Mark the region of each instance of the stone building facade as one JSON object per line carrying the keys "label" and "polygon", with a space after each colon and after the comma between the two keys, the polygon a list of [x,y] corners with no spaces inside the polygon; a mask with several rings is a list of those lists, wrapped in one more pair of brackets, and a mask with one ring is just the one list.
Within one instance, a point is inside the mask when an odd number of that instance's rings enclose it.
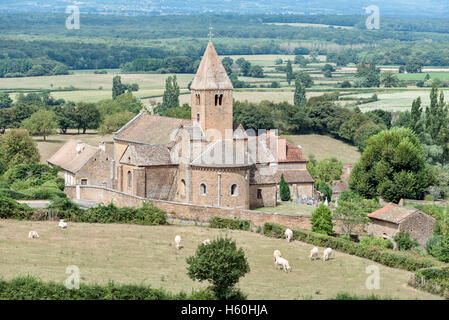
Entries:
{"label": "stone building facade", "polygon": [[385,235],[393,237],[400,232],[409,233],[411,238],[417,240],[421,248],[423,249],[428,239],[433,236],[434,230],[435,218],[432,217],[414,208],[401,206],[390,203],[384,207],[368,215],[370,222],[368,229],[368,234],[371,235],[381,237]]}
{"label": "stone building facade", "polygon": [[218,56],[212,43],[209,43],[190,87],[191,93],[191,119],[180,119],[151,115],[144,110],[114,134],[114,158],[112,170],[103,173],[110,181],[109,187],[117,191],[144,198],[227,208],[249,209],[276,205],[280,172],[289,177],[287,181],[296,193],[313,197],[313,181],[306,168],[306,161],[298,147],[286,142],[273,131],[258,135],[249,135],[241,125],[233,123],[233,86]]}

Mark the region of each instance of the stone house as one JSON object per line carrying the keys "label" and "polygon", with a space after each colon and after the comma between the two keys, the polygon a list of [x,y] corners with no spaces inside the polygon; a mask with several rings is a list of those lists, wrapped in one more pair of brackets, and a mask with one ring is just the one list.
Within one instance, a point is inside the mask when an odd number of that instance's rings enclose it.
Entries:
{"label": "stone house", "polygon": [[51,166],[59,166],[61,169],[60,175],[65,179],[65,185],[89,185],[111,187],[111,172],[114,166],[113,158],[106,153],[104,142],[100,143],[99,147],[95,147],[88,145],[83,142],[71,139],[62,146],[47,162]]}
{"label": "stone house", "polygon": [[[111,171],[103,170],[104,180],[110,180],[109,188],[122,192],[150,199],[175,201],[184,203],[222,207],[246,209],[276,205],[277,197],[278,171],[284,171],[290,178],[291,187],[303,194],[313,197],[313,181],[306,169],[306,160],[297,146],[287,143],[273,131],[258,135],[250,135],[241,125],[233,123],[233,86],[211,41],[207,47],[190,87],[191,103],[191,119],[179,119],[148,114],[144,109],[135,117],[113,135],[114,147],[114,159]],[[62,149],[57,153],[65,153]]]}
{"label": "stone house", "polygon": [[388,205],[376,211],[369,214],[370,223],[367,230],[369,235],[381,237],[387,235],[393,238],[397,233],[402,232],[409,233],[411,238],[417,240],[421,248],[423,249],[428,239],[433,236],[435,218],[432,217],[414,208],[401,206],[390,203]]}

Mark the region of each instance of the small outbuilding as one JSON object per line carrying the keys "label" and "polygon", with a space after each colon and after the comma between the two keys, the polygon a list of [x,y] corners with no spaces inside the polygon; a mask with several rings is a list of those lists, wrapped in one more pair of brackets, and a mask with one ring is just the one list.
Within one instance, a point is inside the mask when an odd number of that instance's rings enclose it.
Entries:
{"label": "small outbuilding", "polygon": [[435,220],[436,219],[414,208],[410,207],[401,206],[391,203],[376,211],[369,214],[370,223],[368,227],[368,234],[371,235],[381,237],[387,235],[393,237],[400,232],[409,233],[411,238],[417,240],[421,248],[423,248],[429,238],[433,236]]}

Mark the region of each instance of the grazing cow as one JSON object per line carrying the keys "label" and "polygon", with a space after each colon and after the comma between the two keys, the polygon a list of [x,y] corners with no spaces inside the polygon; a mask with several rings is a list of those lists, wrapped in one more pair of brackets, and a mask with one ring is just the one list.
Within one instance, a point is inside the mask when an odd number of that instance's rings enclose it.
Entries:
{"label": "grazing cow", "polygon": [[30,231],[28,235],[28,238],[32,239],[35,238],[39,238],[39,236],[37,232],[35,231]]}
{"label": "grazing cow", "polygon": [[288,261],[285,259],[281,257],[278,257],[275,262],[275,268],[278,269],[278,266],[281,266],[285,272],[287,272],[291,271],[291,267],[289,265]]}
{"label": "grazing cow", "polygon": [[175,236],[175,241],[174,239],[175,243],[176,249],[180,249],[182,248],[181,243],[181,237],[178,235]]}
{"label": "grazing cow", "polygon": [[62,218],[59,222],[58,227],[63,228],[63,229],[67,228],[68,225],[67,222],[65,222]]}
{"label": "grazing cow", "polygon": [[277,258],[280,257],[281,257],[281,252],[279,250],[275,250],[273,255],[274,259],[275,262]]}
{"label": "grazing cow", "polygon": [[329,260],[332,253],[333,252],[331,248],[326,248],[324,251],[323,256],[323,260],[325,261]]}
{"label": "grazing cow", "polygon": [[285,235],[288,242],[291,242],[293,237],[293,233],[291,229],[286,229],[285,231]]}
{"label": "grazing cow", "polygon": [[319,259],[318,255],[319,251],[320,250],[316,247],[313,247],[315,248],[311,249],[309,257],[310,261],[311,260]]}

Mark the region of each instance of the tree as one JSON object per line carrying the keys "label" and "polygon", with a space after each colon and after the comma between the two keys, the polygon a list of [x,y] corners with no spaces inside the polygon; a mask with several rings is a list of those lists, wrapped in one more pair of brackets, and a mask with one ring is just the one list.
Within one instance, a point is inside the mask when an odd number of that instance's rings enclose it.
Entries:
{"label": "tree", "polygon": [[390,71],[388,71],[381,74],[381,84],[385,87],[399,87],[400,83],[400,81],[398,77],[392,72]]}
{"label": "tree", "polygon": [[328,159],[324,159],[320,161],[309,161],[307,165],[308,170],[314,180],[317,186],[321,183],[319,182],[331,183],[334,181],[340,180],[340,178],[343,172],[343,165],[341,161],[334,157]]}
{"label": "tree", "polygon": [[333,233],[333,227],[334,225],[332,221],[332,214],[330,208],[326,206],[322,203],[318,208],[313,211],[312,216],[310,221],[312,226],[312,231],[318,233],[329,235]]}
{"label": "tree", "polygon": [[291,197],[289,185],[286,182],[283,174],[281,174],[280,185],[279,183],[280,193],[280,197],[282,201],[289,201]]}
{"label": "tree", "polygon": [[292,65],[290,59],[287,61],[286,70],[286,79],[288,83],[288,85],[290,85],[292,80],[295,78],[293,72]]}
{"label": "tree", "polygon": [[112,99],[117,99],[115,98],[123,94],[126,90],[126,86],[122,84],[120,76],[116,76],[113,78],[112,95]]}
{"label": "tree", "polygon": [[187,274],[192,280],[207,281],[212,284],[212,290],[218,299],[225,299],[242,298],[243,294],[234,288],[239,279],[249,272],[250,268],[242,248],[238,248],[235,241],[227,237],[221,238],[213,240],[208,245],[200,244],[196,250],[195,255],[187,258],[188,270]]}
{"label": "tree", "polygon": [[251,68],[251,63],[249,61],[245,60],[244,60],[239,64],[240,68],[240,72],[241,72],[243,76],[249,76]]}
{"label": "tree", "polygon": [[112,133],[118,130],[131,120],[131,119],[136,115],[128,111],[123,111],[125,112],[121,112],[108,115],[104,118],[103,123],[100,125],[99,132],[102,136],[103,135]]}
{"label": "tree", "polygon": [[299,77],[303,85],[307,88],[308,88],[312,87],[313,83],[313,81],[311,77],[308,73],[301,71],[296,74],[296,77]]}
{"label": "tree", "polygon": [[410,234],[408,233],[400,232],[394,236],[394,240],[397,244],[399,248],[400,251],[408,251],[413,249],[414,248],[419,246],[419,243],[415,240],[410,238]]}
{"label": "tree", "polygon": [[422,110],[421,103],[421,99],[419,96],[417,99],[413,101],[412,106],[410,113],[410,123],[408,127],[417,135],[419,136],[423,131]]}
{"label": "tree", "polygon": [[154,112],[161,115],[165,112],[166,109],[171,108],[178,108],[179,106],[179,100],[180,90],[178,84],[177,85],[176,75],[172,76],[174,77],[169,76],[166,80],[165,91],[164,91],[162,104],[157,104],[159,105],[155,108]]}
{"label": "tree", "polygon": [[12,102],[13,102],[8,93],[2,92],[0,92],[0,109],[4,108],[8,108],[12,106]]}
{"label": "tree", "polygon": [[324,70],[324,77],[328,78],[332,78],[332,72],[330,70],[326,70],[325,72]]}
{"label": "tree", "polygon": [[75,109],[76,115],[77,126],[78,132],[81,128],[84,135],[87,129],[97,129],[100,123],[100,113],[95,104],[91,103],[81,103],[83,102],[77,104]]}
{"label": "tree", "polygon": [[379,204],[374,200],[368,200],[364,199],[357,195],[350,198],[347,193],[343,198],[340,195],[338,202],[338,206],[333,213],[333,217],[342,221],[342,228],[345,234],[349,234],[354,233],[356,229],[368,224],[369,222],[368,214],[375,211],[379,208]]}
{"label": "tree", "polygon": [[324,199],[327,199],[329,203],[332,199],[332,190],[324,181],[320,181],[318,185],[318,191],[322,193],[324,197]]}
{"label": "tree", "polygon": [[297,74],[295,81],[294,103],[295,106],[305,106],[307,101],[306,98],[306,91],[304,86],[301,81],[300,77]]}
{"label": "tree", "polygon": [[427,167],[423,150],[421,144],[415,134],[409,128],[393,128],[395,129],[385,130],[370,138],[360,160],[355,166],[350,177],[349,185],[352,189],[366,198],[374,198],[380,196],[384,198],[384,200],[397,203],[401,198],[414,199],[422,198],[424,192],[435,180],[431,170]]}
{"label": "tree", "polygon": [[77,128],[77,116],[75,107],[74,103],[67,103],[66,105],[60,106],[55,107],[54,110],[56,117],[61,133],[66,134],[68,129],[71,128]]}
{"label": "tree", "polygon": [[260,66],[252,66],[250,70],[250,74],[248,74],[252,77],[259,78],[263,78],[264,76],[263,68]]}
{"label": "tree", "polygon": [[40,110],[35,113],[31,115],[31,117],[23,121],[22,124],[23,128],[27,129],[30,134],[35,135],[43,136],[44,141],[46,141],[46,136],[50,135],[55,132],[55,130],[58,126],[56,119],[55,113],[51,111],[44,110]]}
{"label": "tree", "polygon": [[30,137],[28,131],[23,129],[14,129],[6,132],[0,140],[0,159],[7,167],[11,167],[15,165],[22,164],[31,164],[40,162],[40,157],[36,142]]}
{"label": "tree", "polygon": [[421,59],[417,57],[411,57],[407,62],[405,69],[408,73],[421,73],[424,65]]}

